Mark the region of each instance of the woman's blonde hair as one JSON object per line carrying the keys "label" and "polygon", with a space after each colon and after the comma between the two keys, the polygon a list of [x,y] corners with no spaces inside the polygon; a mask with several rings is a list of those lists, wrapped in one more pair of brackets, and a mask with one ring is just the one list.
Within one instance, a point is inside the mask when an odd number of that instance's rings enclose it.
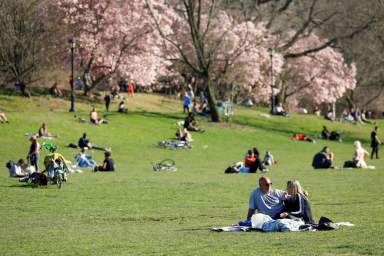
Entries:
{"label": "woman's blonde hair", "polygon": [[289,180],[287,183],[287,191],[288,189],[288,188],[292,188],[292,196],[296,196],[297,194],[301,194],[303,195],[305,191],[304,190],[299,182],[300,181],[294,180]]}
{"label": "woman's blonde hair", "polygon": [[359,149],[363,146],[361,146],[361,142],[359,141],[355,141],[354,144],[355,148]]}

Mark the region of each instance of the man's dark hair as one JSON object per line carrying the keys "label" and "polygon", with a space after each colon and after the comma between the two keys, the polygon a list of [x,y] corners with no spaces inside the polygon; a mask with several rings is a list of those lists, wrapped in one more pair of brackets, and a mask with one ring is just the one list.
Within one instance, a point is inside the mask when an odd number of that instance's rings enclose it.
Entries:
{"label": "man's dark hair", "polygon": [[104,153],[104,154],[106,158],[111,156],[111,152],[107,151]]}
{"label": "man's dark hair", "polygon": [[17,164],[21,165],[25,163],[24,159],[19,159],[17,163]]}
{"label": "man's dark hair", "polygon": [[84,132],[82,137],[85,138],[86,138],[87,134],[85,133]]}

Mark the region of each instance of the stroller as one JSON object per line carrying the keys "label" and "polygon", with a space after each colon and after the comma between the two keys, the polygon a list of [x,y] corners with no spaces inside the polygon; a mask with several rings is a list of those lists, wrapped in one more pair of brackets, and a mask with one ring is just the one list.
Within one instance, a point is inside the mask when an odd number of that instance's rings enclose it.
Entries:
{"label": "stroller", "polygon": [[52,153],[48,155],[47,155],[44,160],[45,171],[43,172],[47,172],[47,177],[51,184],[56,184],[58,188],[62,188],[63,182],[67,182],[67,177],[66,172],[70,172],[65,162],[65,160],[63,156],[57,153]]}

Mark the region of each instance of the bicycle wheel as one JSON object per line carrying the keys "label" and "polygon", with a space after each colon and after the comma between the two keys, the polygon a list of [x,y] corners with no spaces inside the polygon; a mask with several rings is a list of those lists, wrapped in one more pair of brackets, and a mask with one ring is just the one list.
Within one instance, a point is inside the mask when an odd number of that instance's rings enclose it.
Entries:
{"label": "bicycle wheel", "polygon": [[63,179],[62,174],[58,173],[57,177],[56,178],[56,184],[58,188],[61,188],[63,183]]}
{"label": "bicycle wheel", "polygon": [[174,167],[175,165],[175,164],[174,160],[170,159],[166,159],[162,160],[159,164],[159,165],[167,167]]}

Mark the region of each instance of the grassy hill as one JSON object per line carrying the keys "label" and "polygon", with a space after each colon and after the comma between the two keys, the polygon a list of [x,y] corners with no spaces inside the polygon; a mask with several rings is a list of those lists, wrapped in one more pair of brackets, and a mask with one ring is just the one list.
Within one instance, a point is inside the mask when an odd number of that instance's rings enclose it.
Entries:
{"label": "grassy hill", "polygon": [[[78,122],[72,113],[68,113],[69,105],[66,101],[42,97],[28,100],[9,96],[0,96],[0,109],[6,112],[10,121],[9,125],[0,125],[0,206],[0,250],[2,255],[233,255],[381,255],[384,250],[383,242],[384,212],[382,191],[384,164],[382,160],[367,161],[378,167],[374,170],[341,170],[313,171],[310,165],[313,155],[328,144],[336,155],[336,165],[341,166],[344,161],[351,159],[353,152],[352,141],[360,139],[368,149],[369,133],[373,127],[328,122],[318,117],[293,114],[289,117],[267,117],[265,110],[237,107],[232,122],[216,124],[201,118],[206,133],[193,135],[193,149],[184,151],[164,150],[154,146],[155,142],[173,137],[176,129],[176,121],[183,119],[180,102],[158,96],[139,94],[128,100],[129,114],[112,113],[107,116],[111,124],[98,126]],[[262,153],[269,148],[280,163],[271,168],[268,176],[272,179],[274,187],[284,189],[287,179],[298,179],[309,193],[315,220],[324,215],[335,221],[351,221],[356,227],[327,232],[279,233],[215,233],[207,230],[212,226],[226,226],[244,219],[247,213],[249,194],[258,184],[259,173],[246,175],[224,175],[224,169],[233,162],[242,160],[246,150],[256,145]],[[75,143],[84,131],[95,144],[111,147],[118,171],[112,173],[94,173],[70,174],[68,183],[60,190],[53,186],[36,189],[21,187],[17,180],[9,178],[4,163],[10,159],[16,160],[26,156],[29,143],[23,133],[36,131],[43,121],[48,123],[50,132],[59,134],[59,138],[53,141],[59,146],[59,151],[70,161],[78,151],[64,147],[69,143]],[[320,131],[323,124],[343,133],[343,143],[319,141],[315,144],[291,141],[289,137],[294,133],[301,132],[316,136]],[[171,173],[152,172],[151,163],[170,158],[176,161],[178,171]],[[86,102],[76,104],[77,115],[87,117],[91,105]],[[102,162],[103,154],[99,151],[89,151],[97,161]],[[102,114],[103,105],[95,104]],[[116,110],[118,101],[111,108]]]}

